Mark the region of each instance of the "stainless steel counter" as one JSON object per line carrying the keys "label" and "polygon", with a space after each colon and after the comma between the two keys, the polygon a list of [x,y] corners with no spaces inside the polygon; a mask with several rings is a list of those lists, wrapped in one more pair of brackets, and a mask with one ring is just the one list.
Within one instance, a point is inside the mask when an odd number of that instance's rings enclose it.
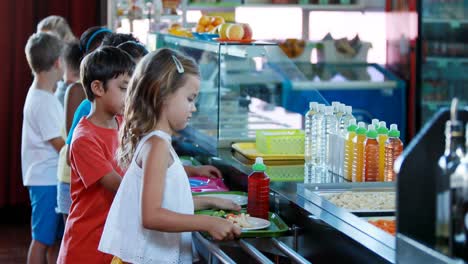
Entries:
{"label": "stainless steel counter", "polygon": [[[270,186],[271,191],[270,210],[274,211],[284,219],[288,225],[296,227],[300,235],[295,243],[289,245],[306,258],[314,263],[336,263],[346,261],[346,263],[395,263],[395,257],[396,245],[394,237],[380,229],[370,224],[364,219],[332,204],[314,191],[333,188],[338,189],[379,189],[394,190],[394,184],[374,184],[366,183],[354,184],[350,183],[342,184],[305,185],[297,182],[273,182]],[[233,190],[247,190],[247,175],[251,173],[250,165],[240,162],[229,149],[218,149],[218,157],[197,157],[202,163],[215,165],[223,172],[226,184]],[[392,215],[395,213],[384,213],[383,215]]]}

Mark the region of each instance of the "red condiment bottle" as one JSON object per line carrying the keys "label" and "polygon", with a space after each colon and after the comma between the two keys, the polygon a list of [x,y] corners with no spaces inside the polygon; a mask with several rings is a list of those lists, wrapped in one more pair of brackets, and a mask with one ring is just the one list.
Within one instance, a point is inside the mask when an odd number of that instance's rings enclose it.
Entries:
{"label": "red condiment bottle", "polygon": [[255,164],[252,167],[253,171],[248,177],[248,200],[247,211],[250,216],[255,217],[262,218],[268,220],[269,218],[269,187],[270,179],[265,172],[266,168],[265,164],[263,162],[263,158],[257,156]]}

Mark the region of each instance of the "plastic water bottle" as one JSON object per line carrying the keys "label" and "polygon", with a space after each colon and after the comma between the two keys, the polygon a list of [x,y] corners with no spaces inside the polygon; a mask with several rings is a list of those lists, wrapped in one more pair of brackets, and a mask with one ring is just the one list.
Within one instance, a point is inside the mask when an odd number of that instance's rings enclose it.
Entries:
{"label": "plastic water bottle", "polygon": [[304,183],[312,183],[312,169],[315,165],[312,159],[313,154],[312,153],[316,152],[315,149],[316,145],[312,141],[313,136],[312,135],[312,121],[313,117],[318,111],[318,102],[309,102],[309,110],[305,116],[305,144],[304,153],[305,163],[304,170],[305,168],[304,175]]}
{"label": "plastic water bottle", "polygon": [[379,176],[378,181],[382,181],[381,182],[385,180],[385,171],[384,173],[385,165],[385,144],[388,138],[388,130],[386,126],[386,122],[384,121],[380,121],[379,126],[377,130],[378,134],[378,138],[377,138],[379,145]]}
{"label": "plastic water bottle", "polygon": [[353,115],[352,114],[352,107],[350,106],[345,106],[343,103],[342,107],[343,111],[343,115],[341,117],[338,121],[338,131],[337,136],[338,134],[337,147],[338,153],[339,155],[337,161],[337,173],[341,176],[345,178],[346,178],[344,165],[345,153],[345,145],[347,133],[347,128],[350,121],[350,120],[354,119]]}
{"label": "plastic water bottle", "polygon": [[343,168],[344,166],[344,172],[343,174],[346,180],[351,181],[352,181],[352,168],[354,157],[354,139],[356,136],[356,131],[357,127],[356,123],[356,119],[352,118],[349,122],[347,129],[345,148],[344,152],[345,152]]}
{"label": "plastic water bottle", "polygon": [[[336,153],[336,149],[334,146],[336,139],[338,126],[338,122],[336,117],[333,113],[333,107],[325,107],[324,129],[324,133],[326,144],[325,142],[326,149],[325,154],[325,160],[327,164],[327,170],[331,171],[334,173],[336,172],[336,168],[334,166],[334,161],[337,157]],[[321,154],[324,155],[323,151]]]}
{"label": "plastic water bottle", "polygon": [[353,173],[352,178],[353,182],[361,182],[363,181],[363,177],[364,155],[364,143],[366,139],[366,133],[367,131],[365,127],[365,123],[364,122],[360,122],[358,123],[358,127],[356,130],[356,136],[354,140],[354,152],[353,169]]}
{"label": "plastic water bottle", "polygon": [[345,109],[346,105],[341,103],[337,103],[339,104],[336,104],[336,109],[334,109],[334,114],[338,121],[342,118],[341,117],[345,114]]}
{"label": "plastic water bottle", "polygon": [[331,105],[333,109],[333,114],[337,114],[339,110],[339,106],[341,103],[337,101],[333,101]]}
{"label": "plastic water bottle", "polygon": [[371,124],[375,127],[373,128],[377,130],[379,126],[379,121],[380,123],[379,119],[372,119]]}
{"label": "plastic water bottle", "polygon": [[313,176],[317,182],[322,168],[326,164],[323,158],[318,154],[324,151],[325,147],[323,137],[324,117],[324,113],[325,105],[319,103],[318,107],[318,111],[312,118],[312,129],[311,144],[314,146],[313,151],[311,154],[311,166],[309,166],[313,168]]}
{"label": "plastic water bottle", "polygon": [[270,179],[265,172],[266,168],[265,164],[263,162],[263,158],[257,156],[255,163],[252,167],[253,171],[248,177],[248,198],[247,211],[251,216],[265,219],[269,220],[269,189]]}
{"label": "plastic water bottle", "polygon": [[394,163],[397,157],[402,153],[403,149],[403,144],[399,138],[400,134],[396,124],[392,124],[388,133],[388,138],[385,143],[385,158],[384,177],[385,181],[396,181],[396,174],[394,171]]}
{"label": "plastic water bottle", "polygon": [[339,128],[340,132],[342,135],[346,135],[347,133],[347,127],[349,123],[350,120],[354,118],[354,117],[352,114],[352,106],[345,106],[344,109],[344,114],[339,120]]}
{"label": "plastic water bottle", "polygon": [[367,137],[364,144],[365,145],[364,150],[365,155],[364,164],[364,181],[369,182],[373,182],[378,181],[379,173],[379,145],[377,140],[378,134],[373,125],[369,125],[368,130],[366,135]]}

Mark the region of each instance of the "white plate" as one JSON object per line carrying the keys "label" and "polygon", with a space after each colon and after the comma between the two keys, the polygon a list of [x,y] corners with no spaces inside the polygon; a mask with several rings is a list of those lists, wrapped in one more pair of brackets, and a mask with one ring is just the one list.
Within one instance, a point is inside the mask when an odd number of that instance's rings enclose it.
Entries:
{"label": "white plate", "polygon": [[252,227],[244,228],[242,228],[243,231],[250,230],[257,230],[266,228],[270,226],[270,221],[261,218],[253,217],[248,217],[248,221],[251,226],[252,224]]}
{"label": "white plate", "polygon": [[203,194],[203,196],[213,197],[226,199],[231,200],[240,206],[247,205],[248,199],[248,197],[243,195],[235,194],[227,194],[215,193],[211,194],[207,193],[208,194]]}

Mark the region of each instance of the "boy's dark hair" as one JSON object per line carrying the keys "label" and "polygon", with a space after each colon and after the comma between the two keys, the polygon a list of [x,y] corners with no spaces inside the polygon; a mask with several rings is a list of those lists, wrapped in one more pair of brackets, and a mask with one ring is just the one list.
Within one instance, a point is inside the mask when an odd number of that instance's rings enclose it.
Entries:
{"label": "boy's dark hair", "polygon": [[116,47],[121,44],[128,41],[133,41],[137,42],[138,41],[132,34],[114,33],[110,33],[112,34],[107,34],[103,39],[101,45],[102,46],[109,46]]}
{"label": "boy's dark hair", "polygon": [[81,49],[84,54],[87,54],[91,52],[100,46],[102,41],[105,36],[112,33],[112,31],[104,27],[95,26],[95,27],[88,28],[80,37],[80,45]]}
{"label": "boy's dark hair", "polygon": [[44,32],[40,32],[34,34],[30,36],[25,47],[25,52],[28,63],[32,71],[36,74],[45,71],[49,71],[52,67],[59,57],[63,55],[64,45],[63,41],[59,39],[56,35]]}
{"label": "boy's dark hair", "polygon": [[128,53],[115,47],[100,47],[86,56],[83,60],[80,68],[81,82],[85,90],[87,98],[92,101],[96,98],[91,88],[91,83],[94,81],[101,81],[105,90],[107,90],[106,84],[108,80],[118,77],[120,75],[125,74],[132,75],[135,65],[133,60]]}
{"label": "boy's dark hair", "polygon": [[83,54],[81,51],[79,42],[75,41],[67,44],[65,50],[65,62],[69,68],[70,67],[74,72],[79,72],[80,68],[80,64]]}
{"label": "boy's dark hair", "polygon": [[143,57],[147,54],[148,54],[148,51],[141,43],[133,41],[128,41],[116,46],[119,48],[125,51],[130,54],[133,58],[135,60],[137,60]]}

